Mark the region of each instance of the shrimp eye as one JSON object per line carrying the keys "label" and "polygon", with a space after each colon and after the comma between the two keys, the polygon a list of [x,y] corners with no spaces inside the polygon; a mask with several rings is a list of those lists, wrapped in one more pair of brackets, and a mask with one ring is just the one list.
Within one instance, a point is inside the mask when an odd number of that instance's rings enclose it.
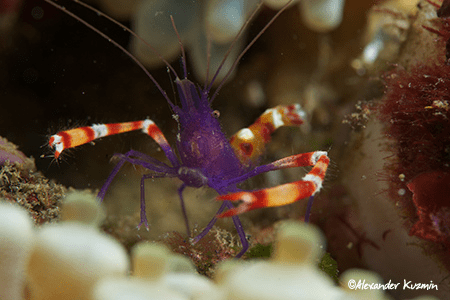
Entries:
{"label": "shrimp eye", "polygon": [[220,117],[220,112],[217,110],[215,110],[212,112],[212,116],[217,119]]}

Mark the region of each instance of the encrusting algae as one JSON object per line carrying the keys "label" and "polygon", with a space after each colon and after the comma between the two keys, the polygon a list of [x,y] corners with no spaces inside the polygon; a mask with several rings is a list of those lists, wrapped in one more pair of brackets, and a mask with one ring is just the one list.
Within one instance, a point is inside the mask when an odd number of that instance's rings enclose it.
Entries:
{"label": "encrusting algae", "polygon": [[17,146],[8,141],[4,138],[0,137],[0,197],[10,202],[15,202],[26,208],[33,217],[35,224],[42,224],[48,222],[53,222],[59,218],[59,208],[60,202],[66,192],[66,188],[44,177],[41,172],[36,171],[36,167],[33,158],[26,157],[22,152],[17,149]]}

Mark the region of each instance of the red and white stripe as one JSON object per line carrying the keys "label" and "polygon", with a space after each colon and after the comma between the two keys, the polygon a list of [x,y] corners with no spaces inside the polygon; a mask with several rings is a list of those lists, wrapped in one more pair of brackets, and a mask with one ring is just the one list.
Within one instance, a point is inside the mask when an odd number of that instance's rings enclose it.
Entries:
{"label": "red and white stripe", "polygon": [[268,109],[250,126],[247,128],[243,128],[230,138],[230,142],[237,156],[243,165],[246,166],[255,165],[263,154],[265,150],[265,145],[270,142],[272,133],[279,128],[285,126],[298,126],[303,124],[306,114],[301,108],[299,104],[289,105],[290,106],[281,105],[274,108]]}
{"label": "red and white stripe", "polygon": [[314,165],[311,171],[298,181],[281,185],[275,187],[248,192],[239,192],[219,196],[215,199],[220,200],[237,201],[241,200],[242,202],[239,206],[231,209],[217,216],[218,218],[228,217],[259,208],[281,206],[290,204],[313,195],[320,190],[330,161],[326,151],[316,151],[292,156],[273,162],[271,165],[275,166],[274,170],[302,166]]}
{"label": "red and white stripe", "polygon": [[55,150],[54,158],[58,158],[65,149],[73,148],[90,142],[100,138],[130,131],[141,130],[145,133],[150,136],[162,147],[170,147],[166,139],[161,131],[155,123],[149,119],[145,120],[121,123],[103,124],[95,124],[91,126],[81,127],[65,131],[62,131],[54,135],[52,135],[49,141],[49,145]]}

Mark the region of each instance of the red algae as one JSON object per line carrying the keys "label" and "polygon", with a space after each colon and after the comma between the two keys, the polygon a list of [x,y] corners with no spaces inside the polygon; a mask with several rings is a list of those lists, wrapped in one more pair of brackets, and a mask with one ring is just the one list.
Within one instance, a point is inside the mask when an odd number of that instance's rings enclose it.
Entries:
{"label": "red algae", "polygon": [[[385,169],[388,173],[389,189],[390,198],[397,202],[405,211],[410,223],[406,225],[411,227],[409,234],[437,243],[443,243],[450,247],[448,243],[450,236],[447,219],[450,212],[450,105],[450,67],[449,63],[450,53],[449,41],[450,35],[450,20],[444,18],[432,20],[435,28],[422,27],[436,35],[436,48],[440,53],[438,57],[432,57],[427,61],[418,63],[407,68],[398,67],[384,76],[386,91],[381,103],[376,109],[379,118],[385,125],[384,135],[392,141],[389,150],[395,155],[387,161]],[[439,15],[446,15],[445,1]]]}
{"label": "red algae", "polygon": [[413,193],[413,201],[417,209],[419,220],[413,226],[410,231],[410,235],[414,235],[424,239],[439,243],[443,243],[450,247],[450,209],[449,205],[450,189],[450,173],[438,171],[422,173],[407,184],[408,189]]}
{"label": "red algae", "polygon": [[[398,69],[385,76],[386,92],[383,101],[377,109],[381,121],[386,124],[385,131],[386,137],[392,140],[392,149],[396,158],[388,162],[387,169],[390,173],[389,180],[390,184],[389,191],[391,198],[399,200],[403,207],[410,211],[414,210],[411,201],[412,196],[406,184],[417,176],[425,172],[450,172],[450,65],[444,64],[425,65],[421,64],[414,67],[409,71]],[[420,181],[412,185],[419,189]]]}
{"label": "red algae", "polygon": [[443,2],[441,6],[438,10],[437,12],[437,16],[441,18],[450,17],[450,0],[443,0]]}

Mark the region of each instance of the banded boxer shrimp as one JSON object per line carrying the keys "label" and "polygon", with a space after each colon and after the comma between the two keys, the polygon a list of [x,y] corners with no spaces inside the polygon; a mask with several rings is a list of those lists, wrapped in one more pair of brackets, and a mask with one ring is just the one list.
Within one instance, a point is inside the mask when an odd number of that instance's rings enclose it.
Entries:
{"label": "banded boxer shrimp", "polygon": [[[195,244],[211,230],[218,218],[231,217],[238,233],[243,248],[235,257],[240,258],[248,249],[249,245],[238,214],[259,208],[282,206],[310,197],[307,210],[307,220],[314,195],[320,190],[330,161],[326,151],[316,151],[294,155],[263,165],[258,165],[266,145],[271,139],[271,134],[277,129],[284,126],[298,126],[303,123],[306,115],[299,104],[282,105],[266,110],[250,127],[241,129],[228,140],[219,122],[217,112],[213,110],[212,103],[241,58],[272,23],[289,5],[291,0],[281,9],[274,16],[239,55],[211,96],[212,87],[232,47],[256,12],[249,19],[240,30],[228,52],[218,69],[213,74],[211,81],[207,79],[202,89],[188,79],[186,57],[180,38],[181,58],[184,79],[180,78],[172,66],[158,53],[154,51],[166,65],[175,78],[174,82],[178,93],[180,105],[174,103],[154,78],[131,53],[104,34],[74,14],[49,0],[44,1],[61,9],[96,32],[119,48],[140,66],[163,96],[173,112],[173,117],[177,123],[176,148],[172,148],[159,127],[150,118],[131,122],[100,124],[76,128],[59,132],[50,137],[49,144],[54,151],[54,159],[58,159],[64,150],[82,145],[107,136],[138,130],[151,137],[161,148],[171,165],[162,162],[142,152],[131,150],[123,154],[114,154],[119,160],[101,188],[98,197],[102,202],[113,180],[125,163],[140,166],[152,172],[142,175],[140,183],[140,206],[141,210],[139,227],[143,225],[148,229],[145,198],[145,181],[149,179],[175,177],[183,181],[178,190],[184,221],[188,236],[191,232],[182,193],[186,187],[200,188],[206,186],[216,191],[220,195],[215,199],[223,202],[216,214],[202,231],[191,240]],[[265,172],[303,166],[312,166],[311,170],[300,180],[269,188],[251,191],[240,190],[238,184]],[[99,11],[79,1],[75,1],[105,17],[114,23],[119,24]],[[173,18],[174,34],[178,34]],[[232,202],[240,203],[236,208]]]}

